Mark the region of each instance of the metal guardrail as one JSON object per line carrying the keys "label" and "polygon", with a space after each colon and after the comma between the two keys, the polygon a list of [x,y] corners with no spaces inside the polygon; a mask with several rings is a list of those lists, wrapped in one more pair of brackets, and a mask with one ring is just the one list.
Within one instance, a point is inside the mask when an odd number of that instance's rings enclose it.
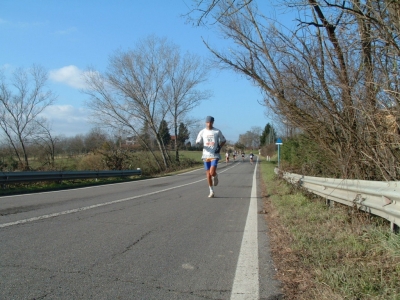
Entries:
{"label": "metal guardrail", "polygon": [[[381,181],[352,180],[314,177],[284,172],[282,177],[292,184],[296,184],[326,199],[341,203],[345,205],[352,206],[356,205],[359,209],[381,217],[387,219],[391,224],[391,230],[394,231],[400,227],[400,181],[389,181],[385,182]],[[279,169],[275,168],[275,173],[279,175]]]}
{"label": "metal guardrail", "polygon": [[135,170],[108,171],[68,171],[64,172],[60,171],[38,172],[0,172],[0,184],[15,183],[23,182],[52,181],[57,181],[77,179],[103,178],[110,177],[124,177],[137,175],[141,175],[142,173],[140,169]]}

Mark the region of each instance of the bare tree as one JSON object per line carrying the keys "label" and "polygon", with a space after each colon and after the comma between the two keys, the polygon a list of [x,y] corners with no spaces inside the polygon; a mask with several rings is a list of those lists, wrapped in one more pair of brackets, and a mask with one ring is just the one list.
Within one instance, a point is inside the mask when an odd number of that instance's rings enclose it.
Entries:
{"label": "bare tree", "polygon": [[82,134],[77,134],[77,135],[69,137],[64,138],[65,151],[69,157],[78,156],[82,154],[86,154],[87,152],[85,146],[84,139],[84,135]]}
{"label": "bare tree", "polygon": [[262,128],[257,126],[253,126],[250,130],[243,134],[240,134],[239,137],[239,143],[244,145],[247,148],[252,148],[250,149],[259,148],[260,144],[260,137],[262,130]]}
{"label": "bare tree", "polygon": [[110,141],[110,139],[107,133],[100,128],[94,128],[90,130],[90,132],[85,135],[84,139],[85,147],[88,152],[92,152],[95,153],[95,151],[99,149],[106,143]]}
{"label": "bare tree", "polygon": [[[123,130],[129,134],[133,133],[154,157],[160,168],[165,169],[170,166],[171,160],[159,132],[159,124],[171,115],[173,120],[175,136],[177,136],[178,123],[183,121],[184,116],[202,100],[209,97],[209,93],[196,90],[197,86],[205,80],[206,68],[197,57],[189,54],[182,57],[178,47],[165,39],[152,36],[139,42],[133,50],[116,52],[111,58],[107,72],[103,74],[92,70],[86,77],[89,88],[84,92],[91,96],[89,104],[98,123]],[[162,163],[158,161],[157,156],[141,132],[144,125],[155,138],[157,145],[162,157]]]}
{"label": "bare tree", "polygon": [[20,164],[25,171],[30,169],[27,150],[27,144],[31,142],[36,136],[42,133],[43,126],[39,126],[39,124],[44,124],[44,120],[40,116],[41,112],[55,101],[55,97],[50,90],[46,90],[47,72],[42,68],[38,66],[33,66],[30,70],[18,69],[14,73],[9,83],[3,74],[0,74],[0,127],[18,159]]}
{"label": "bare tree", "polygon": [[[253,0],[236,0],[226,2],[225,0],[193,0],[193,6],[190,11],[187,15],[189,21],[197,25],[205,24],[206,20],[209,16],[211,14],[216,23],[220,21],[224,17],[234,14],[239,11],[246,6],[250,4]],[[222,10],[215,9],[222,4],[226,7]]]}
{"label": "bare tree", "polygon": [[[158,134],[158,128],[160,123],[165,117],[168,111],[168,106],[163,102],[162,93],[166,80],[166,75],[168,68],[168,63],[171,59],[171,54],[177,49],[165,39],[152,36],[139,42],[133,50],[124,51],[118,51],[110,58],[108,70],[103,75],[94,71],[87,73],[86,78],[89,88],[83,91],[92,97],[89,104],[93,112],[94,118],[99,124],[121,129],[129,133],[133,133],[140,139],[140,129],[146,122],[149,129],[154,135],[163,160],[163,169],[168,168],[170,163],[166,148]],[[161,169],[161,165],[152,149],[148,148]],[[145,141],[141,141],[146,145]]]}
{"label": "bare tree", "polygon": [[40,156],[44,158],[44,164],[46,164],[53,168],[55,167],[55,162],[56,148],[61,140],[61,138],[56,136],[52,136],[50,126],[46,123],[38,123],[38,127],[42,133],[42,134],[36,136],[33,142],[38,147]]}
{"label": "bare tree", "polygon": [[[179,51],[175,51],[168,64],[167,77],[167,83],[163,90],[163,96],[168,104],[169,109],[172,119],[174,134],[176,138],[178,135],[178,131],[179,123],[183,121],[186,115],[203,100],[207,99],[211,96],[211,92],[207,91],[201,91],[197,89],[199,85],[205,81],[208,71],[208,67],[201,60],[198,56],[187,53],[183,56],[181,55]],[[174,141],[175,156],[175,160],[179,161],[178,141],[177,138]]]}
{"label": "bare tree", "polygon": [[[398,48],[400,44],[398,21],[392,22],[398,14],[398,3],[391,1],[361,1],[355,0],[342,2],[310,0],[285,2],[302,16],[297,22],[297,30],[292,30],[263,15],[253,0],[251,4],[235,5],[233,0],[212,1],[209,7],[210,1],[201,1],[203,17],[212,16],[225,36],[234,42],[234,46],[227,51],[217,51],[211,45],[206,44],[221,66],[231,68],[244,74],[260,87],[265,94],[265,105],[279,115],[293,126],[299,127],[333,157],[332,168],[338,168],[344,178],[374,178],[395,179],[400,177],[399,128],[399,84],[398,75],[400,59]],[[389,135],[388,128],[395,128]]]}

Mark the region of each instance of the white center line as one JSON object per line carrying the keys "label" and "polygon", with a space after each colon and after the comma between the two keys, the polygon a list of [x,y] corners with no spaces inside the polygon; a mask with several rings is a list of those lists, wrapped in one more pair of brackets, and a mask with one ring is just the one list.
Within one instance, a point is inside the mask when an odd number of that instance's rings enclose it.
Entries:
{"label": "white center line", "polygon": [[0,224],[0,228],[21,224],[34,221],[41,220],[68,214],[74,213],[91,209],[95,208],[109,205],[128,201],[139,198],[163,192],[182,187],[186,186],[206,180],[202,179],[197,181],[196,181],[178,186],[173,187],[144,194],[127,198],[121,199],[93,205],[74,209],[64,211],[40,216],[27,219],[20,220],[13,222]]}
{"label": "white center line", "polygon": [[[206,180],[202,179],[195,181],[189,183],[160,190],[140,195],[122,199],[120,199],[103,203],[93,205],[74,209],[64,211],[45,215],[29,218],[7,223],[0,224],[0,228],[2,228],[20,224],[51,218],[74,213],[100,207],[118,203],[129,201],[135,199],[152,195],[179,188],[197,183]],[[218,173],[222,173],[226,171],[231,168],[228,168]]]}

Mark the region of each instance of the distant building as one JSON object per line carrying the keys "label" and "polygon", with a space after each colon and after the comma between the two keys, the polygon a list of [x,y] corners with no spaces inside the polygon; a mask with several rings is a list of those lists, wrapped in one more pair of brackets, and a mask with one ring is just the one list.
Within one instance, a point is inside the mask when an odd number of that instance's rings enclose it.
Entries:
{"label": "distant building", "polygon": [[128,136],[127,138],[126,136],[125,144],[128,145],[135,145],[137,142],[137,138],[134,136]]}

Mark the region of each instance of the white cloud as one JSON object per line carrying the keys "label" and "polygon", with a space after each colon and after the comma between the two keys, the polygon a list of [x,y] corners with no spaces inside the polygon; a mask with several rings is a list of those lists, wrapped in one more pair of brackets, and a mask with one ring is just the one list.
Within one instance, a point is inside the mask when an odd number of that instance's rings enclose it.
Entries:
{"label": "white cloud", "polygon": [[88,109],[82,108],[77,108],[71,105],[51,105],[46,108],[44,113],[50,117],[57,119],[57,118],[61,118],[63,119],[68,118],[67,122],[74,122],[78,120],[87,120],[89,113]]}
{"label": "white cloud", "polygon": [[77,31],[77,28],[75,27],[71,27],[69,28],[68,28],[64,30],[60,30],[55,32],[56,35],[68,35],[73,33]]}
{"label": "white cloud", "polygon": [[55,135],[59,135],[74,136],[78,134],[84,134],[88,133],[93,126],[89,121],[90,112],[88,109],[80,107],[78,108],[71,105],[50,105],[42,112],[41,116],[46,118],[49,122],[51,126],[51,132]]}
{"label": "white cloud", "polygon": [[86,86],[84,78],[84,71],[81,70],[77,67],[73,65],[69,65],[61,68],[60,69],[52,70],[49,73],[49,78],[54,81],[66,84],[74,88],[81,89],[85,88]]}
{"label": "white cloud", "polygon": [[5,19],[0,18],[0,24],[3,25],[11,26],[13,28],[23,29],[27,29],[45,26],[49,24],[48,23],[47,21],[42,22],[38,21],[34,22],[13,21],[10,21]]}
{"label": "white cloud", "polygon": [[6,64],[8,63],[1,65],[0,66],[0,71],[11,71],[15,69],[11,64]]}

